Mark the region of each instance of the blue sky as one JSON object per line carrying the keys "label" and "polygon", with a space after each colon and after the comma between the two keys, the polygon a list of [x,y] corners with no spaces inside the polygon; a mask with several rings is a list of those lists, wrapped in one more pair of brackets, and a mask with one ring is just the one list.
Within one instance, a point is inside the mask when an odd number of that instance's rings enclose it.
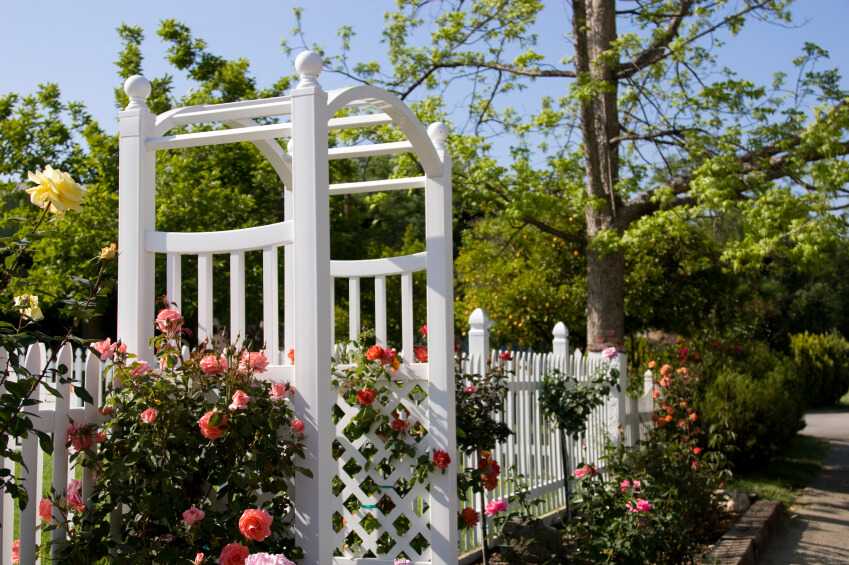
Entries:
{"label": "blue sky", "polygon": [[[113,63],[121,46],[115,29],[123,22],[143,27],[146,37],[143,47],[145,75],[155,77],[171,71],[163,59],[165,48],[155,33],[161,19],[174,18],[187,24],[195,36],[207,41],[210,51],[226,58],[247,58],[260,88],[293,71],[290,60],[281,51],[280,42],[294,25],[292,6],[305,6],[304,21],[309,41],[320,43],[331,49],[339,44],[335,32],[340,25],[352,25],[356,31],[355,52],[364,59],[382,55],[386,50],[380,41],[384,12],[394,8],[395,0],[248,0],[241,2],[214,0],[197,1],[183,0],[80,0],[73,2],[54,0],[0,0],[0,94],[15,92],[22,94],[34,92],[39,83],[54,82],[60,85],[65,99],[82,101],[107,131],[117,131],[116,113],[111,90],[119,83]],[[773,71],[791,69],[789,61],[799,54],[804,41],[814,41],[831,53],[830,65],[849,70],[849,37],[846,26],[849,21],[849,0],[799,0],[793,9],[795,25],[787,28],[753,21],[739,37],[725,37],[727,44],[720,52],[720,63],[733,67],[742,75],[761,83],[770,83]],[[558,49],[562,42],[564,55],[571,50],[563,35],[570,22],[562,0],[548,3],[539,34],[544,48]],[[319,82],[327,89],[346,85],[348,80],[323,74]],[[184,94],[188,83],[177,79],[175,94]],[[849,88],[845,78],[842,87]]]}

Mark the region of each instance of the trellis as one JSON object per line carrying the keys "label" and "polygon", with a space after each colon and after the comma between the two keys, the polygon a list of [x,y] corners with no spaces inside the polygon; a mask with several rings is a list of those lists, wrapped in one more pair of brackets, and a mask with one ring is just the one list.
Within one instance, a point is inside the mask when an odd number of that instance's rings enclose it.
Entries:
{"label": "trellis", "polygon": [[[351,475],[342,469],[348,458],[335,461],[330,450],[339,435],[330,417],[336,394],[330,388],[330,355],[333,339],[333,278],[349,278],[351,338],[359,332],[359,284],[362,277],[375,279],[377,343],[386,344],[386,278],[400,275],[402,296],[402,365],[397,375],[405,387],[396,392],[398,400],[420,386],[428,399],[414,407],[428,432],[423,447],[455,453],[454,420],[453,316],[451,204],[451,160],[445,148],[447,128],[438,122],[426,130],[406,105],[389,92],[372,86],[356,86],[325,92],[317,81],[323,63],[317,53],[303,52],[294,63],[301,80],[287,97],[178,108],[156,116],[145,106],[151,84],[141,76],[130,77],[124,84],[130,103],[120,114],[118,336],[143,359],[153,360],[147,343],[152,334],[155,254],[166,255],[168,300],[181,304],[182,256],[197,256],[198,339],[213,335],[213,255],[226,254],[230,262],[230,336],[245,336],[245,252],[261,249],[263,260],[263,336],[269,361],[268,379],[293,382],[298,392],[294,408],[304,423],[308,454],[304,465],[314,476],[295,478],[295,531],[307,563],[357,563],[357,555],[333,556],[345,531],[355,530],[376,556],[370,563],[390,562],[402,550],[415,562],[441,564],[457,562],[456,464],[445,474],[433,474],[429,485],[395,497],[385,529],[402,514],[413,524],[405,533],[394,532],[392,553],[378,554],[374,535],[364,530],[357,519],[350,520],[342,533],[333,530],[333,515],[345,511],[344,497],[355,496],[362,507],[375,507],[374,497],[355,484],[369,477],[380,486],[399,480],[404,471],[400,466],[388,478],[363,469]],[[251,141],[266,157],[284,184],[284,222],[249,229],[203,233],[158,232],[155,228],[155,175],[157,151]],[[338,195],[421,188],[425,190],[426,251],[413,255],[359,262],[330,260],[329,198]],[[413,152],[425,173],[417,177],[330,185],[328,168],[329,159],[345,159]],[[413,272],[426,271],[429,363],[413,364]],[[329,130],[370,127],[394,124],[406,141],[328,148]],[[283,249],[284,294],[283,301],[284,336],[278,335],[280,308],[278,278],[279,248]],[[188,133],[170,133],[175,127],[203,123],[227,127]],[[294,348],[298,354],[294,366],[279,353]],[[332,487],[334,476],[345,483],[345,492],[335,494]],[[336,117],[338,111],[367,109],[377,111]],[[348,457],[355,457],[362,444],[349,445]],[[288,151],[279,143],[280,138],[289,138]],[[377,447],[380,438],[368,438]]]}

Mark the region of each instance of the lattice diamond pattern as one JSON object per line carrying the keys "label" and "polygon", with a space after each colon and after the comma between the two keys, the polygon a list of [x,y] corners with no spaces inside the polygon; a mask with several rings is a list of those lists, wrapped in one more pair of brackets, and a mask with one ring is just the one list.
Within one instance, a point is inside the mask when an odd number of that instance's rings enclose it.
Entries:
{"label": "lattice diamond pattern", "polygon": [[[372,432],[350,441],[345,436],[344,431],[359,412],[359,406],[351,406],[341,397],[336,398],[337,413],[342,413],[336,424],[336,444],[334,452],[337,468],[337,480],[335,488],[337,506],[336,511],[342,518],[334,520],[334,545],[342,555],[351,557],[370,556],[393,559],[403,552],[413,561],[430,561],[430,496],[426,485],[417,484],[410,488],[407,484],[415,458],[385,463],[391,455],[384,447],[384,441]],[[419,422],[426,434],[428,423],[427,383],[419,380],[405,380],[400,388],[393,385],[387,385],[389,400],[383,405],[376,399],[372,407],[387,414],[401,406],[407,412],[411,423]],[[419,455],[427,451],[427,441],[419,441]],[[361,540],[359,547],[352,547],[350,540]]]}

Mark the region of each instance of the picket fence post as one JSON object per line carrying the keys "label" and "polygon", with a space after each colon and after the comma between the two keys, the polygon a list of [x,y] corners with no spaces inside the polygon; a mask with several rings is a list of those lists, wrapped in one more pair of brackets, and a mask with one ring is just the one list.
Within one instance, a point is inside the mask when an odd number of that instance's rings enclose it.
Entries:
{"label": "picket fence post", "polygon": [[468,373],[483,375],[486,373],[486,360],[490,358],[490,329],[493,323],[482,308],[479,307],[474,310],[469,318],[469,366]]}

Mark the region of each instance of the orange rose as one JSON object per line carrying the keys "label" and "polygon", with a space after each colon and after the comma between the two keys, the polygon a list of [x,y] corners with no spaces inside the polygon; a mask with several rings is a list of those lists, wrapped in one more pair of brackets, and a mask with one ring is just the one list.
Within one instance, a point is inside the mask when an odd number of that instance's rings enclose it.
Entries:
{"label": "orange rose", "polygon": [[198,421],[201,433],[206,437],[213,440],[220,438],[226,430],[228,423],[226,417],[221,416],[221,421],[216,425],[209,424],[211,419],[218,411],[215,409],[207,413]]}
{"label": "orange rose", "polygon": [[270,527],[274,519],[264,510],[246,509],[239,520],[239,531],[247,538],[256,541],[262,541],[271,535]]}
{"label": "orange rose", "polygon": [[378,345],[374,345],[367,351],[366,356],[369,361],[379,360],[382,358],[384,352],[382,348]]}

